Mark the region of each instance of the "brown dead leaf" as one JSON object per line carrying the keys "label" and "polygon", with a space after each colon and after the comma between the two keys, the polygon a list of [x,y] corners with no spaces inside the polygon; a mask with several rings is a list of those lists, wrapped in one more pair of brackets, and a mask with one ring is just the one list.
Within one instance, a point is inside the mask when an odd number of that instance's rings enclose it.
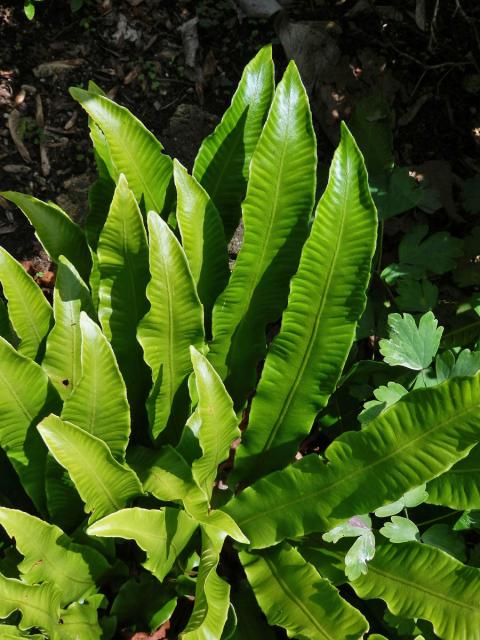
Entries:
{"label": "brown dead leaf", "polygon": [[10,132],[11,137],[19,153],[25,162],[30,163],[31,161],[31,157],[29,153],[22,140],[21,131],[20,132],[21,124],[21,115],[19,111],[14,109],[9,113],[8,124],[8,128]]}
{"label": "brown dead leaf", "polygon": [[48,156],[48,153],[46,145],[40,142],[39,148],[40,148],[41,169],[43,177],[47,177],[50,174],[51,168]]}
{"label": "brown dead leaf", "polygon": [[37,93],[35,97],[36,101],[36,111],[35,115],[36,123],[39,128],[43,129],[44,125],[45,125],[44,116],[43,105],[41,97],[41,95]]}
{"label": "brown dead leaf", "polygon": [[196,69],[196,62],[197,54],[200,44],[199,45],[198,28],[198,17],[194,17],[182,24],[178,29],[181,34],[183,46],[185,62],[186,66],[192,69]]}
{"label": "brown dead leaf", "polygon": [[33,69],[34,75],[38,78],[42,78],[60,75],[79,67],[85,63],[85,60],[81,58],[77,58],[73,59],[65,59],[42,63]]}
{"label": "brown dead leaf", "polygon": [[43,287],[52,288],[54,288],[53,287],[55,283],[55,273],[52,271],[45,271],[41,275],[37,276],[36,280],[39,285]]}
{"label": "brown dead leaf", "polygon": [[164,640],[168,638],[167,634],[169,629],[171,625],[169,620],[167,620],[155,631],[150,634],[143,632],[137,632],[128,638],[128,640]]}

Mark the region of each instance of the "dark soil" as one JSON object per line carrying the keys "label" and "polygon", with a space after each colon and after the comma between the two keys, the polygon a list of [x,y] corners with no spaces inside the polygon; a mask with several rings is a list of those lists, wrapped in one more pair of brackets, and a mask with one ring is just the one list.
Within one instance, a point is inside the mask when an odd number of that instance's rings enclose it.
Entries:
{"label": "dark soil", "polygon": [[[67,0],[47,0],[38,3],[36,17],[31,23],[24,17],[21,0],[0,5],[0,107],[5,125],[0,131],[0,190],[18,190],[56,201],[78,221],[85,216],[87,191],[94,174],[93,159],[85,115],[69,95],[68,86],[86,86],[91,79],[141,119],[162,141],[167,151],[190,167],[202,138],[211,131],[228,104],[245,64],[263,44],[273,41],[276,61],[280,69],[286,64],[281,30],[285,15],[268,20],[240,19],[233,2],[153,0],[87,0],[81,10],[72,14]],[[338,100],[338,115],[348,117],[360,95],[377,84],[388,97],[395,115],[395,146],[397,163],[418,165],[434,159],[446,161],[452,187],[445,199],[456,198],[456,184],[477,172],[480,129],[478,98],[480,91],[480,7],[474,0],[434,2],[392,2],[379,7],[368,2],[313,0],[287,3],[290,22],[313,21],[329,33],[340,58],[338,65],[330,65],[325,75],[331,95],[326,98],[319,64],[310,84],[321,157],[327,165],[336,136],[331,94]],[[6,201],[0,200],[0,243],[20,259],[41,262],[33,267],[46,268],[28,223]],[[188,67],[180,28],[197,15],[199,46],[194,69]],[[6,124],[13,110],[18,111],[19,131],[31,160],[22,158]],[[424,5],[426,13],[417,12]]]}

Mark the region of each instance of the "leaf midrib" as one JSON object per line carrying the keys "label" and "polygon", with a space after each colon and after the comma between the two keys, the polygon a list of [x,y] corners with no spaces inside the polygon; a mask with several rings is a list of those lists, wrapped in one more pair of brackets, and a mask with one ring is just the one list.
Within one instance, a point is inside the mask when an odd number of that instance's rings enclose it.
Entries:
{"label": "leaf midrib", "polygon": [[[255,291],[261,282],[259,276],[264,268],[264,261],[267,248],[271,251],[270,242],[274,222],[278,216],[278,201],[284,166],[287,143],[289,139],[288,135],[284,134],[282,148],[280,158],[277,165],[278,169],[276,175],[277,179],[275,183],[274,193],[269,210],[269,216],[268,225],[262,245],[261,255],[255,262],[254,270],[250,269],[251,275],[248,279],[249,284],[247,296],[243,291],[240,299],[237,295],[235,299],[240,300],[240,305],[235,305],[235,301],[231,307],[237,308],[238,312],[233,314],[233,320],[239,318],[238,322],[231,333],[232,325],[232,314],[228,326],[228,333],[223,333],[223,349],[219,348],[221,353],[223,350],[231,351],[230,337],[235,338],[235,329],[244,323]],[[234,270],[229,284],[225,290],[225,295],[231,291],[232,286],[237,285],[235,278],[235,273],[239,273],[238,267],[243,266],[241,258],[242,254],[241,249],[238,259],[240,261]],[[256,151],[260,148],[260,144],[264,136],[266,139],[266,133],[262,133]],[[289,96],[288,107],[288,121],[290,121],[289,115],[291,109],[290,98]],[[246,238],[248,226],[246,219],[244,222]],[[245,202],[247,202],[249,192],[241,209],[245,209]],[[222,308],[225,303],[225,299],[222,295]],[[252,169],[255,158],[255,153],[252,159]],[[213,347],[216,341],[214,336]],[[249,246],[247,241],[246,246]]]}
{"label": "leaf midrib", "polygon": [[[73,437],[67,443],[75,455],[76,453],[77,459],[74,464],[68,466],[76,466],[78,460],[80,459],[87,470],[87,473],[81,474],[82,478],[89,475],[93,477],[97,482],[111,506],[113,506],[115,511],[119,511],[123,506],[122,502],[117,503],[100,476],[96,472],[95,468],[90,463],[89,458],[84,456],[82,450],[77,447]],[[57,440],[56,434],[52,433],[50,429],[48,429],[49,433]],[[103,443],[106,448],[108,446]],[[96,509],[92,508],[92,512]]]}
{"label": "leaf midrib", "polygon": [[439,593],[434,590],[424,586],[419,586],[418,583],[402,578],[397,575],[391,574],[376,567],[370,562],[368,566],[368,571],[375,573],[394,582],[397,582],[405,586],[427,594],[443,602],[447,602],[451,605],[471,611],[478,615],[480,612],[480,608],[455,599],[445,593]]}
{"label": "leaf midrib", "polygon": [[[319,311],[316,317],[312,331],[309,336],[306,350],[299,369],[291,386],[276,420],[264,445],[261,450],[262,454],[271,447],[273,441],[282,425],[284,418],[288,411],[299,386],[303,378],[304,373],[309,363],[312,352],[316,339],[318,330],[326,305],[332,279],[338,257],[344,230],[345,220],[347,213],[347,203],[349,188],[346,188],[344,196],[344,202],[342,208],[341,222],[333,257],[328,270],[326,282],[323,292],[319,307]],[[348,182],[349,178],[348,162],[344,173]]]}
{"label": "leaf midrib", "polygon": [[266,563],[275,579],[276,579],[279,586],[288,598],[290,598],[303,613],[308,620],[312,623],[313,627],[317,629],[321,634],[321,635],[328,640],[337,640],[329,634],[311,614],[309,610],[291,590],[286,582],[283,581],[274,563],[264,555],[263,559]]}
{"label": "leaf midrib", "polygon": [[[307,494],[303,493],[301,497],[281,504],[275,507],[263,511],[243,520],[237,521],[240,528],[244,525],[264,516],[289,507],[317,497],[345,482],[347,482],[359,475],[364,475],[366,471],[374,468],[389,459],[394,457],[404,450],[415,445],[416,443],[437,430],[444,427],[452,422],[457,422],[459,418],[480,408],[480,401],[467,409],[452,416],[446,420],[437,424],[429,429],[422,432],[420,436],[409,441],[404,445],[378,460],[367,466],[363,466],[359,468],[335,482]],[[333,461],[328,465],[336,465]],[[328,468],[327,464],[324,469]],[[282,473],[281,471],[276,473]]]}

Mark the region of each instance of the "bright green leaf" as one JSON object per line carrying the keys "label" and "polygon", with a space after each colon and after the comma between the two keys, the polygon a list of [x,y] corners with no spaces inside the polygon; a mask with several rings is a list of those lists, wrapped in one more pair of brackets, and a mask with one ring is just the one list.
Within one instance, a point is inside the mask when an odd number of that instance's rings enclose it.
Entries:
{"label": "bright green leaf", "polygon": [[82,377],[64,404],[61,415],[62,419],[73,423],[78,427],[104,441],[115,458],[123,460],[130,433],[130,416],[125,387],[111,347],[98,325],[82,312],[80,318],[82,342],[81,353]]}
{"label": "bright green leaf", "polygon": [[20,339],[19,351],[24,355],[34,359],[38,356],[44,340],[52,323],[52,309],[40,288],[17,261],[4,249],[0,246],[0,281],[4,294],[8,301],[8,310],[10,321],[16,334]]}
{"label": "bright green leaf", "polygon": [[60,529],[22,511],[0,507],[0,524],[15,541],[16,548],[25,557],[18,567],[23,581],[29,584],[45,583],[50,582],[60,591],[62,607],[96,591],[96,583],[108,569],[107,561],[97,552],[87,547],[76,544]]}
{"label": "bright green leaf", "polygon": [[362,614],[351,606],[328,581],[320,576],[314,567],[304,560],[296,550],[288,545],[281,545],[257,555],[244,552],[240,552],[240,558],[257,600],[271,625],[277,625],[286,629],[289,637],[316,640],[348,640],[361,637],[368,629],[368,624]]}
{"label": "bright green leaf", "polygon": [[310,236],[305,244],[297,273],[292,280],[287,309],[283,314],[280,332],[272,343],[250,411],[248,428],[244,434],[235,459],[235,479],[251,481],[263,474],[283,466],[293,459],[301,440],[308,435],[316,415],[326,404],[330,395],[335,389],[354,339],[356,323],[362,314],[365,304],[365,295],[376,238],[376,211],[369,195],[367,177],[362,157],[348,129],[343,125],[341,142],[333,159],[328,186],[318,206]]}
{"label": "bright green leaf", "polygon": [[197,290],[200,300],[204,306],[205,320],[209,331],[211,326],[211,315],[214,303],[220,293],[224,290],[229,278],[229,268],[227,248],[222,221],[215,206],[206,192],[201,186],[186,170],[180,163],[174,160],[174,177],[177,190],[177,207],[176,216],[182,238],[182,243]]}
{"label": "bright green leaf", "polygon": [[105,517],[91,525],[87,531],[88,534],[100,537],[113,537],[134,540],[142,550],[146,551],[147,559],[142,565],[162,582],[171,569],[176,559],[188,542],[198,526],[196,522],[183,511],[169,507],[155,510],[135,507],[120,510]]}
{"label": "bright green leaf", "polygon": [[91,513],[90,522],[95,521],[110,513],[120,510],[133,498],[142,494],[142,488],[136,475],[132,470],[116,461],[103,441],[72,424],[63,420],[52,414],[43,420],[38,426],[38,431],[54,457],[68,472],[85,504],[85,512]]}
{"label": "bright green leaf", "polygon": [[360,598],[379,598],[384,600],[392,613],[408,618],[421,618],[432,622],[437,637],[447,640],[475,640],[479,639],[480,619],[480,608],[478,597],[480,586],[480,569],[465,566],[450,556],[435,548],[414,541],[399,545],[386,544],[378,545],[375,557],[369,564],[369,572],[351,584]]}
{"label": "bright green leaf", "polygon": [[192,467],[193,477],[208,499],[211,498],[214,482],[217,475],[219,464],[227,459],[232,443],[240,434],[237,424],[237,418],[233,409],[233,404],[220,378],[212,366],[205,357],[192,347],[191,352],[192,363],[195,375],[195,381],[198,398],[198,404],[196,410],[200,424],[198,436],[203,455],[194,461]]}
{"label": "bright green leaf", "polygon": [[135,417],[142,416],[147,392],[150,382],[148,369],[143,360],[142,350],[136,338],[137,325],[148,309],[148,303],[146,297],[146,288],[149,278],[147,237],[142,217],[136,201],[126,182],[125,176],[121,173],[105,224],[99,236],[97,250],[100,279],[98,315],[105,335],[110,341],[119,367],[125,381],[132,412]]}
{"label": "bright green leaf", "polygon": [[444,327],[438,327],[438,322],[432,312],[428,312],[420,318],[418,326],[411,314],[390,314],[388,320],[390,338],[381,340],[379,344],[380,351],[387,363],[392,366],[403,366],[415,370],[424,369],[430,365],[439,347]]}
{"label": "bright green leaf", "polygon": [[57,408],[59,403],[59,399],[46,374],[36,363],[15,351],[13,347],[0,337],[0,413],[2,417],[0,425],[0,445],[5,452],[18,475],[26,491],[40,512],[45,513],[45,495],[44,482],[47,451],[35,429],[38,420]]}
{"label": "bright green leaf", "polygon": [[316,147],[307,96],[295,64],[291,61],[282,80],[277,87],[269,115],[251,161],[247,194],[243,204],[244,240],[228,285],[217,300],[213,312],[213,339],[208,357],[225,383],[237,409],[243,405],[247,395],[255,387],[257,362],[264,356],[266,348],[265,327],[278,319],[287,301],[289,281],[297,267],[302,245],[307,235],[307,225],[312,211],[315,187]]}
{"label": "bright green leaf", "polygon": [[108,144],[110,155],[115,167],[117,174],[111,177],[117,180],[119,172],[125,174],[130,188],[133,192],[138,202],[143,200],[147,211],[153,210],[160,214],[164,208],[167,190],[172,174],[172,162],[170,158],[162,153],[163,147],[151,132],[147,130],[141,122],[124,107],[118,105],[104,96],[77,88],[71,88],[70,92],[73,98],[78,101],[102,131]]}
{"label": "bright green leaf", "polygon": [[380,530],[381,534],[393,543],[402,543],[416,540],[418,537],[419,531],[414,522],[404,517],[393,515],[390,522],[386,522]]}
{"label": "bright green leaf", "polygon": [[60,256],[57,267],[53,306],[55,323],[47,338],[45,355],[41,365],[47,373],[62,399],[67,399],[81,378],[81,342],[80,314],[81,310],[88,312],[91,317],[95,316],[89,290],[72,264],[64,257]]}
{"label": "bright green leaf", "polygon": [[314,454],[309,455],[284,470],[270,474],[236,496],[223,509],[233,517],[254,548],[263,548],[282,540],[316,531],[327,531],[356,513],[368,513],[401,497],[404,493],[441,474],[467,455],[480,436],[480,374],[473,378],[456,378],[436,387],[411,392],[359,432],[349,432],[338,437],[325,451],[328,464]]}
{"label": "bright green leaf", "polygon": [[166,223],[157,214],[150,212],[148,219],[150,246],[150,269],[152,276],[147,288],[147,295],[152,307],[139,324],[138,331],[138,338],[143,348],[146,361],[151,369],[154,382],[148,405],[152,437],[157,438],[167,427],[171,427],[170,439],[178,440],[188,415],[190,404],[188,394],[187,379],[192,370],[189,348],[192,345],[200,349],[204,341],[203,322],[203,313],[183,249]]}

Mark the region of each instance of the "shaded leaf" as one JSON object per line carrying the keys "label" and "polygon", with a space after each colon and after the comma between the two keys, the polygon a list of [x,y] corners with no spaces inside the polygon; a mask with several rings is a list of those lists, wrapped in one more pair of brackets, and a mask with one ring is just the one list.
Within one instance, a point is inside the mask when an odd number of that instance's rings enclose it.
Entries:
{"label": "shaded leaf", "polygon": [[444,524],[434,524],[424,531],[421,536],[422,542],[438,548],[454,557],[461,562],[465,562],[467,558],[465,541],[463,537],[451,529],[450,525]]}
{"label": "shaded leaf", "polygon": [[49,256],[58,263],[61,255],[65,256],[75,267],[84,280],[88,280],[92,262],[89,248],[83,231],[59,206],[51,202],[45,203],[29,195],[9,191],[1,193],[4,197],[17,205],[27,217],[35,229],[38,238]]}
{"label": "shaded leaf", "polygon": [[203,141],[194,164],[193,175],[209,195],[221,215],[227,240],[231,238],[240,220],[241,212],[240,205],[244,198],[247,186],[250,162],[270,106],[274,89],[274,71],[270,45],[262,48],[256,56],[245,68],[231,104],[213,133]]}

